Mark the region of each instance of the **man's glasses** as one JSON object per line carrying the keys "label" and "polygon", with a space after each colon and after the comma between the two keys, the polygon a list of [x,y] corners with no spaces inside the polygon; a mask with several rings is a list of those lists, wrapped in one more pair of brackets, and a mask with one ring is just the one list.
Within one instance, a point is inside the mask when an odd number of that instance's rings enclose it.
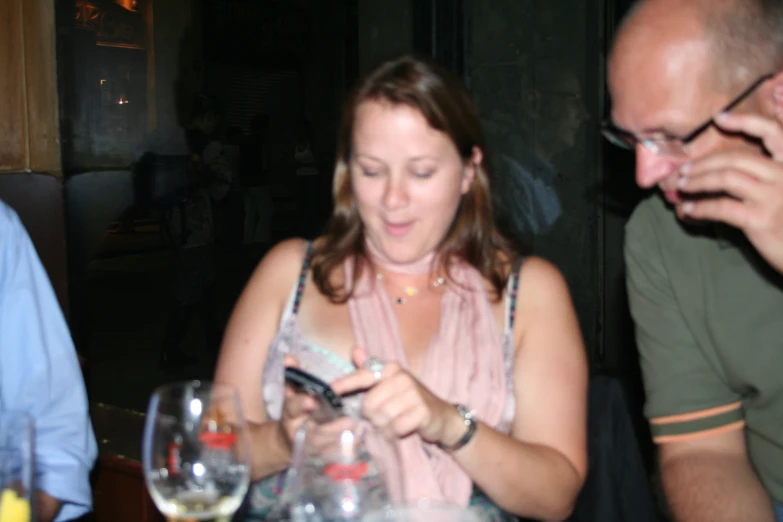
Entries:
{"label": "man's glasses", "polygon": [[[645,138],[640,138],[629,132],[618,128],[610,122],[604,121],[602,125],[601,133],[611,143],[625,149],[634,150],[638,143],[655,154],[667,156],[682,156],[687,155],[687,145],[715,124],[712,117],[684,137],[677,137],[665,136]],[[743,101],[763,83],[774,76],[774,74],[766,74],[758,79],[720,110],[727,113]]]}

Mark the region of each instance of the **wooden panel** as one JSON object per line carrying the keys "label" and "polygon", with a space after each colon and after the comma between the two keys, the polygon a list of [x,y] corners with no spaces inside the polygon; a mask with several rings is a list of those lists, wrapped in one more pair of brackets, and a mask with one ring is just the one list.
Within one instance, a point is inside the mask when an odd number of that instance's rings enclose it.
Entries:
{"label": "wooden panel", "polygon": [[147,491],[140,462],[141,441],[145,417],[142,413],[113,406],[94,402],[89,405],[95,434],[99,444],[99,455],[96,474],[93,485],[94,512],[97,522],[162,522],[163,518],[154,505]]}
{"label": "wooden panel", "polygon": [[28,168],[34,172],[44,172],[58,174],[61,170],[59,136],[58,100],[56,70],[55,15],[53,0],[24,0],[23,5],[24,52],[27,92],[27,113],[29,144],[29,163]]}
{"label": "wooden panel", "polygon": [[147,491],[139,462],[107,455],[102,453],[99,457],[97,469],[97,475],[93,489],[93,509],[97,522],[163,522],[164,518],[154,505]]}
{"label": "wooden panel", "polygon": [[22,0],[0,0],[0,100],[3,105],[0,122],[0,171],[24,170],[27,164],[26,138],[27,132],[26,125],[24,65],[22,9]]}
{"label": "wooden panel", "polygon": [[3,106],[0,130],[0,172],[31,171],[59,175],[61,170],[59,138],[59,126],[56,63],[54,7],[53,0],[0,0],[0,100]]}

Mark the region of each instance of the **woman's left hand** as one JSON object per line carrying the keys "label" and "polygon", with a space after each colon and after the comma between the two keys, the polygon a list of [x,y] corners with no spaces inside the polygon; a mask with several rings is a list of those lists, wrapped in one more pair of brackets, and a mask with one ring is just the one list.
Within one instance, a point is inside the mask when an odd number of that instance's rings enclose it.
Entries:
{"label": "woman's left hand", "polygon": [[437,397],[423,385],[408,371],[395,362],[386,363],[380,373],[380,379],[376,381],[376,374],[363,366],[369,355],[362,349],[356,347],[353,352],[353,360],[358,369],[354,372],[333,382],[332,387],[337,394],[348,395],[367,390],[362,402],[362,414],[374,425],[390,437],[402,438],[416,432],[426,441],[433,443],[452,443],[459,439],[462,433],[451,433],[465,427],[458,412],[453,406]]}

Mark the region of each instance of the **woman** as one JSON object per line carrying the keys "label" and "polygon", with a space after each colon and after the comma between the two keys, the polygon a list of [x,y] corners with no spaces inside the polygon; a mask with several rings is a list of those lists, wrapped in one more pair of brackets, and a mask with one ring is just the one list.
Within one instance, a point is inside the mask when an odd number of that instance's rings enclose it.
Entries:
{"label": "woman", "polygon": [[[568,517],[586,473],[586,359],[568,289],[557,269],[545,261],[530,256],[522,262],[494,226],[484,154],[484,141],[476,110],[461,82],[447,71],[419,58],[404,57],[382,64],[362,82],[344,111],[334,183],[335,209],[326,233],[311,245],[295,239],[276,246],[260,264],[239,301],[227,330],[215,380],[237,386],[254,436],[254,478],[270,477],[288,467],[292,436],[315,406],[313,400],[283,389],[283,365],[298,365],[330,382],[337,393],[364,392],[361,413],[377,427],[398,438],[398,448],[405,471],[405,489],[411,501],[419,497],[481,507],[488,518],[503,520],[514,515],[553,521]],[[270,492],[268,479],[250,498],[259,508]],[[466,413],[474,410],[477,422]]]}

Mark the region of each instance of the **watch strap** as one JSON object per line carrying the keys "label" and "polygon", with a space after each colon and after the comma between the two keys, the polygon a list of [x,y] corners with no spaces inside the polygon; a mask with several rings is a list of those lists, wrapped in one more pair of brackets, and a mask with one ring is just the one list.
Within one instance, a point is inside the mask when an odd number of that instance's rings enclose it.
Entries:
{"label": "watch strap", "polygon": [[456,404],[454,405],[461,416],[466,427],[466,430],[462,437],[452,446],[447,446],[441,443],[437,443],[438,447],[446,451],[453,452],[459,450],[471,441],[477,430],[477,423],[475,419],[475,412],[460,404]]}

